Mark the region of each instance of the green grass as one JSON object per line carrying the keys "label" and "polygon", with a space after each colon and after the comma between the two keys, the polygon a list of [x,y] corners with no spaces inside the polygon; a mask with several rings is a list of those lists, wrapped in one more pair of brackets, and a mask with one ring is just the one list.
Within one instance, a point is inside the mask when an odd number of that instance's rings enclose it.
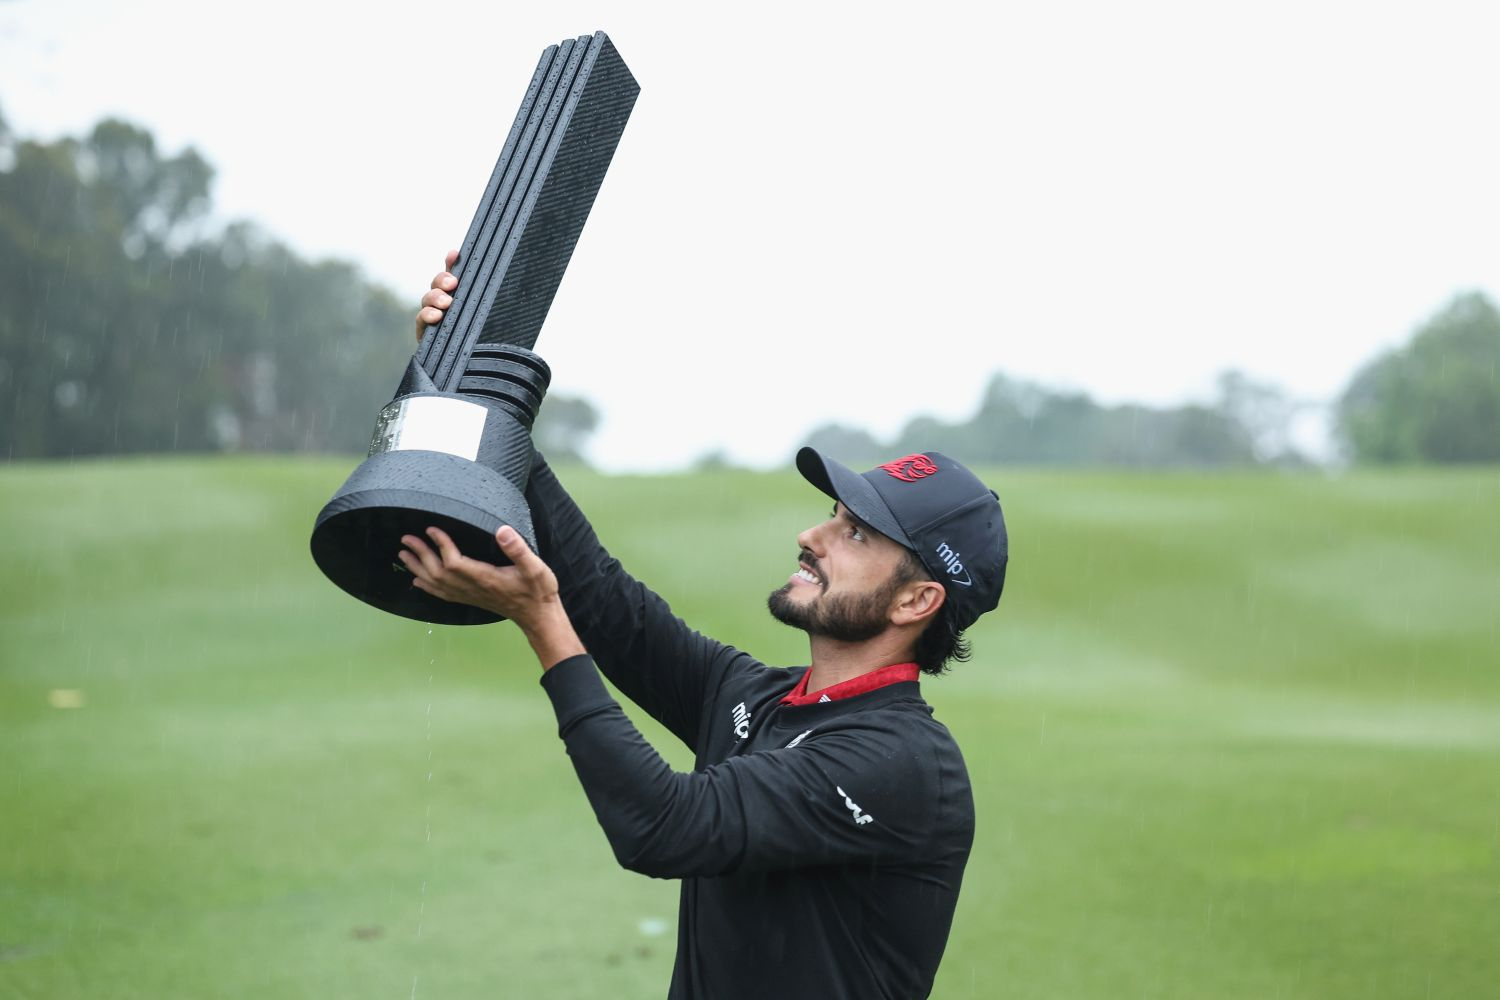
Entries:
{"label": "green grass", "polygon": [[[353,465],[353,460],[149,460],[0,468],[0,997],[656,997],[664,994],[673,952],[676,886],[619,871],[572,775],[526,647],[511,628],[435,629],[378,613],[341,594],[314,569],[306,549],[312,517]],[[1500,472],[1493,469],[1317,476],[991,472],[1011,522],[1014,561],[1002,609],[973,630],[976,659],[923,688],[963,745],[975,786],[979,831],[937,997],[1346,998],[1494,997],[1500,956]],[[792,474],[610,478],[574,471],[563,475],[616,553],[699,628],[778,663],[802,661],[804,641],[768,620],[762,599],[791,566],[796,531],[824,512],[818,496]],[[680,767],[690,759],[654,726],[642,726]],[[81,708],[52,707],[56,690],[81,691]]]}

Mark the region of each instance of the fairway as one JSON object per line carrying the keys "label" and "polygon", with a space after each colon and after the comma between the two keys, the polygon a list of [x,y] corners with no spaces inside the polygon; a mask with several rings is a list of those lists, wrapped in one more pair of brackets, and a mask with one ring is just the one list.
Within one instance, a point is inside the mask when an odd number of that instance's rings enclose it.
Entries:
{"label": "fairway", "polygon": [[[629,998],[665,996],[675,941],[676,885],[619,870],[576,782],[526,644],[509,625],[446,629],[390,617],[346,597],[316,571],[306,549],[313,518],[357,460],[198,458],[0,466],[0,998]],[[922,688],[964,750],[975,789],[978,835],[935,996],[943,998],[1485,998],[1500,990],[1500,469],[1319,475],[1095,473],[989,470],[1011,527],[1012,565],[1001,607],[972,630],[975,658]],[[793,473],[615,477],[563,468],[561,475],[617,556],[697,628],[779,665],[805,662],[805,639],[768,618],[763,598],[794,569],[796,532],[826,514],[827,501]],[[647,736],[681,768],[691,755],[633,710]]]}

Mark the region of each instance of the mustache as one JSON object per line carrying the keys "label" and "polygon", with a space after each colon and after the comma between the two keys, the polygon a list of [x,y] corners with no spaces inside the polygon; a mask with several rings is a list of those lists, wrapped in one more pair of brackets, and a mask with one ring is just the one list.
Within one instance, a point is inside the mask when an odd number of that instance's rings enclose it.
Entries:
{"label": "mustache", "polygon": [[805,548],[801,548],[798,556],[799,562],[805,565],[821,580],[825,580],[826,578],[822,571],[818,558],[809,550]]}

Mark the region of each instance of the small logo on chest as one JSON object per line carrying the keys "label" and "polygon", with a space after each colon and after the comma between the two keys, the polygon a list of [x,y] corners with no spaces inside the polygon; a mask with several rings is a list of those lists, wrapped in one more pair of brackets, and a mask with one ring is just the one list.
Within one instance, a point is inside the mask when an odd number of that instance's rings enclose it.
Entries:
{"label": "small logo on chest", "polygon": [[751,714],[747,709],[745,703],[741,702],[732,709],[732,719],[734,732],[737,740],[742,740],[748,737]]}
{"label": "small logo on chest", "polygon": [[803,732],[799,735],[795,737],[784,747],[788,749],[795,747],[806,737],[811,734],[812,730],[810,729]]}

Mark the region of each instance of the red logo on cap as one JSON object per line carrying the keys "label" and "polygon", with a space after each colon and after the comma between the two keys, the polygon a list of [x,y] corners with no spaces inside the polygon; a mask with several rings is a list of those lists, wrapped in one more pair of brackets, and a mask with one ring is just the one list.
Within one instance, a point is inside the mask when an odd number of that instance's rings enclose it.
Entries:
{"label": "red logo on cap", "polygon": [[912,454],[884,464],[879,467],[896,479],[906,482],[914,482],[938,472],[938,467],[924,454]]}

